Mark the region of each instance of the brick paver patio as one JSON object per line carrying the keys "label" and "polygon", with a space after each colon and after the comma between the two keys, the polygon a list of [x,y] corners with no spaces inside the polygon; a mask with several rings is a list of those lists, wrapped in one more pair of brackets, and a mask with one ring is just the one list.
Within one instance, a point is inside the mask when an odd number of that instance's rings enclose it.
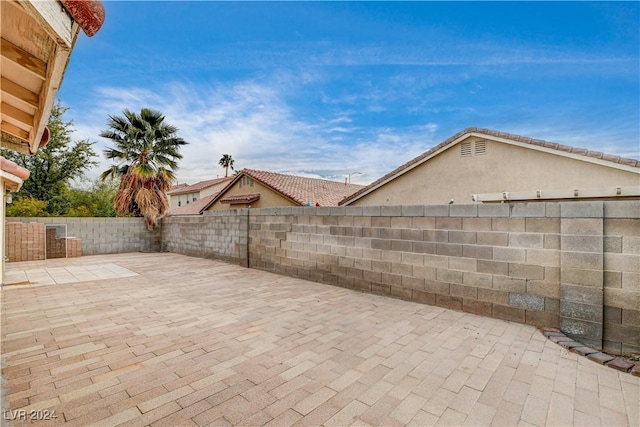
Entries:
{"label": "brick paver patio", "polygon": [[199,425],[338,425],[640,425],[640,378],[599,365],[550,342],[534,327],[309,282],[213,261],[172,254],[136,253],[6,265],[9,274],[30,279],[2,289],[2,382],[3,425],[22,425],[25,418],[39,425]]}

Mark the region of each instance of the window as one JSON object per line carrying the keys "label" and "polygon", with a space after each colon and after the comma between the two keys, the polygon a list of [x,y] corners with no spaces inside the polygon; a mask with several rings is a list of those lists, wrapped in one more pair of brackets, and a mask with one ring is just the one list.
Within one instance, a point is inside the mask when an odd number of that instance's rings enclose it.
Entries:
{"label": "window", "polygon": [[179,199],[178,201],[178,205],[180,208],[181,204],[181,202]]}

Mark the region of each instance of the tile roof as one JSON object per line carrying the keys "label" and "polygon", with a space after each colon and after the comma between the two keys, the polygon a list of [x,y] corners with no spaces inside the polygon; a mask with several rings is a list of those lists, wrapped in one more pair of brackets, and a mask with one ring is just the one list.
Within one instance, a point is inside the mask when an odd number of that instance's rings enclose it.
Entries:
{"label": "tile roof", "polygon": [[260,197],[260,193],[256,193],[252,194],[239,195],[231,196],[220,199],[220,203],[228,203],[232,204],[237,203],[251,203],[257,201]]}
{"label": "tile roof", "polygon": [[340,182],[277,173],[257,170],[245,169],[241,172],[290,199],[303,207],[308,202],[315,205],[316,201],[321,206],[337,206],[339,202],[353,193],[364,187],[362,185],[352,184],[347,184]]}
{"label": "tile roof", "polygon": [[97,0],[61,0],[62,3],[73,18],[83,30],[87,36],[91,37],[97,33],[104,23],[105,17],[105,8],[101,1]]}
{"label": "tile roof", "polygon": [[182,206],[168,210],[165,216],[199,215],[202,214],[203,211],[208,205],[219,193],[214,193],[214,194],[207,196],[190,203]]}
{"label": "tile roof", "polygon": [[490,137],[494,137],[506,139],[568,153],[576,154],[587,157],[604,160],[610,162],[632,167],[640,168],[640,160],[622,157],[577,147],[569,146],[509,133],[482,128],[471,127],[459,132],[422,154],[402,165],[365,187],[359,190],[340,202],[341,206],[357,198],[364,193],[368,192],[396,175],[427,158],[467,134],[475,133],[484,135]]}
{"label": "tile roof", "polygon": [[198,192],[202,190],[217,184],[233,180],[233,177],[225,177],[223,178],[217,178],[215,179],[202,181],[192,185],[180,184],[175,186],[171,188],[167,194],[172,195],[190,193],[194,192]]}
{"label": "tile roof", "polygon": [[181,183],[181,184],[172,185],[167,193],[168,194],[174,193],[176,190],[181,189],[185,187],[189,186],[189,185],[185,183]]}
{"label": "tile roof", "polygon": [[7,159],[1,156],[0,157],[0,169],[23,180],[23,181],[28,179],[30,175],[30,171],[29,170],[18,165],[14,162]]}

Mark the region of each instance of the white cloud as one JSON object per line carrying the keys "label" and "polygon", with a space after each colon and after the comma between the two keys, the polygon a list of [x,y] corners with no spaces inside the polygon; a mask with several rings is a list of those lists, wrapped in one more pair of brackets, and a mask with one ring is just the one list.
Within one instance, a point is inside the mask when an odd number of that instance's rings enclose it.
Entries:
{"label": "white cloud", "polygon": [[[430,124],[399,129],[389,128],[360,128],[354,124],[349,112],[341,112],[314,122],[297,117],[296,112],[285,102],[286,94],[273,87],[249,80],[226,86],[219,85],[208,87],[182,83],[174,83],[164,86],[162,92],[136,88],[102,87],[96,93],[91,111],[75,113],[73,117],[76,129],[75,138],[97,141],[96,150],[100,152],[111,144],[97,135],[106,128],[107,115],[121,115],[125,108],[136,111],[143,107],[155,108],[165,114],[167,122],[178,127],[180,136],[190,143],[182,149],[183,159],[177,172],[179,181],[191,183],[224,175],[224,169],[217,164],[222,154],[232,154],[237,170],[244,167],[341,180],[351,172],[358,171],[363,175],[352,175],[352,182],[365,183],[371,182],[432,146],[437,125]],[[95,177],[109,166],[101,155],[101,165],[89,175]]]}

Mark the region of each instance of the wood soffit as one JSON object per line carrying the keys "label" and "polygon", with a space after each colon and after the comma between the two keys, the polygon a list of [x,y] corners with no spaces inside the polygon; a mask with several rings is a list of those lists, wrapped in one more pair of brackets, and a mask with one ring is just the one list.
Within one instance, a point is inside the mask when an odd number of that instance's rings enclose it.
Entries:
{"label": "wood soffit", "polygon": [[0,146],[31,155],[48,142],[48,132],[45,128],[80,28],[90,37],[98,31],[104,20],[104,8],[101,2],[96,0],[66,0],[62,2],[54,1],[22,0],[2,0],[0,4],[1,21],[0,26]]}

